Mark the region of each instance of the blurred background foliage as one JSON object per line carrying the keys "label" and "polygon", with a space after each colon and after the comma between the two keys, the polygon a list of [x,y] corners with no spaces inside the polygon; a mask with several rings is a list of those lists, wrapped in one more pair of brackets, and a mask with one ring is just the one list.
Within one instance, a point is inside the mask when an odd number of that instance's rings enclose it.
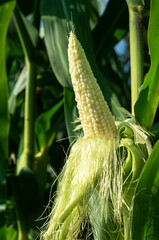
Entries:
{"label": "blurred background foliage", "polygon": [[[0,119],[0,198],[0,240],[38,239],[41,228],[49,211],[44,212],[50,198],[50,191],[52,195],[56,189],[56,183],[52,185],[63,167],[70,143],[79,136],[80,131],[74,131],[77,124],[78,115],[68,68],[67,51],[69,31],[73,29],[82,45],[95,75],[106,99],[116,119],[123,119],[123,115],[120,109],[121,106],[131,112],[129,41],[129,30],[128,9],[125,0],[16,0],[0,0],[0,90],[1,94]],[[25,92],[31,65],[32,73],[33,91],[28,108],[32,110],[33,120],[32,137],[29,141],[33,144],[34,152],[27,156],[31,164],[23,160],[23,153],[27,155],[24,148],[25,136],[24,123],[26,107],[25,102]],[[147,36],[150,2],[146,0],[143,13],[144,27],[144,74],[148,72],[150,65],[150,59],[148,49]],[[154,123],[154,129],[159,125],[157,112]],[[159,133],[156,131],[156,135],[156,139]]]}

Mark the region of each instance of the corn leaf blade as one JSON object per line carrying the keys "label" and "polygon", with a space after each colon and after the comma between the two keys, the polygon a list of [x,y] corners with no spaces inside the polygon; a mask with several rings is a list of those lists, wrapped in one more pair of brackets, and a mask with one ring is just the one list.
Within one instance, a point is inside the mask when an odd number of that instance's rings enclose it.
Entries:
{"label": "corn leaf blade", "polygon": [[13,2],[4,2],[6,3],[0,5],[0,54],[0,84],[1,94],[0,115],[0,127],[1,125],[0,134],[0,154],[1,158],[0,163],[0,230],[1,228],[0,233],[5,234],[3,230],[5,229],[2,227],[5,223],[4,217],[6,194],[6,176],[8,157],[8,140],[10,121],[9,122],[8,103],[8,84],[6,70],[6,54],[5,50],[6,42],[6,36],[9,23],[12,13],[13,10],[16,2],[12,1]]}
{"label": "corn leaf blade", "polygon": [[158,59],[159,53],[159,49],[158,45],[159,39],[159,27],[158,29],[159,21],[159,7],[158,2],[158,0],[151,1],[150,15],[149,26],[148,36],[149,44],[149,48],[151,59],[151,66],[148,73],[145,78],[145,80],[140,93],[139,98],[135,105],[135,114],[137,119],[142,126],[148,129],[151,129],[153,123],[157,108],[159,100],[159,57]]}
{"label": "corn leaf blade", "polygon": [[11,240],[17,240],[18,236],[18,234],[16,230],[11,226],[7,228],[7,240],[13,239]]}
{"label": "corn leaf blade", "polygon": [[[38,140],[38,144],[41,151],[50,146],[55,136],[56,131],[60,121],[59,120],[59,111],[61,108],[63,104],[63,99],[56,104],[50,109],[46,112],[43,113],[37,118],[35,126],[36,137]],[[57,119],[57,115],[58,113],[58,117]],[[58,118],[58,122],[57,120]]]}
{"label": "corn leaf blade", "polygon": [[42,1],[41,4],[41,14],[44,26],[45,40],[46,47],[50,62],[52,68],[55,75],[62,86],[71,88],[72,86],[68,68],[68,64],[67,49],[68,42],[67,37],[68,33],[67,20],[66,21],[61,1],[56,0],[52,1],[48,0],[46,1]]}
{"label": "corn leaf blade", "polygon": [[45,46],[43,46],[43,43],[39,36],[38,30],[31,24],[19,9],[15,8],[14,15],[14,20],[15,24],[20,40],[25,56],[32,62],[35,62],[37,65],[37,63],[42,66],[45,66],[46,64],[47,59],[45,51],[41,48]]}
{"label": "corn leaf blade", "polygon": [[158,205],[159,199],[159,170],[158,166],[159,152],[159,140],[155,145],[150,156],[147,161],[147,162],[139,179],[138,185],[137,186],[135,200],[134,198],[133,219],[132,226],[133,230],[133,234],[132,239],[139,240],[143,240],[150,239],[155,240],[159,239],[159,221],[158,223],[159,215],[159,203]]}

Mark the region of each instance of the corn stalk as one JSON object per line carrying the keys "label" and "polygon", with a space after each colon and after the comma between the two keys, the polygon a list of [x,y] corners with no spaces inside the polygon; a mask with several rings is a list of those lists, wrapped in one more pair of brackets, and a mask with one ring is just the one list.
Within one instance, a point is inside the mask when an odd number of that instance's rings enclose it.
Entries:
{"label": "corn stalk", "polygon": [[131,108],[133,116],[134,114],[134,107],[137,100],[138,100],[140,88],[143,82],[143,25],[142,20],[143,22],[142,16],[142,12],[144,4],[144,1],[140,0],[139,1],[127,0],[128,7],[129,13],[129,22],[130,42],[130,52],[131,72]]}

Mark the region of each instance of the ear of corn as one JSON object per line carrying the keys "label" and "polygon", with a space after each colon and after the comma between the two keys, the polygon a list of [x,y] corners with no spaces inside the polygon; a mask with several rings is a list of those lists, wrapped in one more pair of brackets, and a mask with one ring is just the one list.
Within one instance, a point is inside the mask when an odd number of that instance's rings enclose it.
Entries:
{"label": "ear of corn", "polygon": [[[51,213],[50,220],[48,224],[47,230],[43,236],[44,239],[60,240],[67,239],[77,239],[80,232],[80,224],[88,221],[89,212],[93,209],[90,204],[92,193],[97,190],[99,194],[99,205],[105,208],[100,207],[102,216],[104,215],[105,221],[113,214],[109,209],[109,200],[110,198],[115,210],[115,218],[121,219],[120,211],[122,204],[122,162],[118,163],[115,149],[116,147],[117,132],[114,119],[104,98],[90,67],[83,50],[75,35],[72,33],[70,34],[68,51],[70,72],[74,89],[81,122],[84,132],[84,138],[79,138],[72,148],[64,169],[60,177],[58,186],[57,195],[53,209]],[[91,216],[95,218],[95,214]]]}
{"label": "ear of corn", "polygon": [[69,67],[73,86],[75,94],[81,122],[83,127],[84,132],[84,136],[101,136],[103,135],[109,138],[116,136],[116,129],[115,122],[106,102],[99,87],[88,62],[85,55],[84,51],[81,46],[75,35],[71,31],[69,39],[68,57],[69,55]]}
{"label": "ear of corn", "polygon": [[[143,156],[136,156],[136,152],[140,152],[140,146],[145,137],[145,135],[140,128],[136,128],[138,132],[131,127],[131,124],[126,128],[126,122],[119,126],[119,136],[123,133],[123,139],[120,145],[117,135],[117,130],[114,119],[111,113],[94,76],[92,72],[83,50],[75,35],[71,32],[69,40],[69,47],[68,51],[70,71],[73,86],[75,93],[79,115],[84,132],[84,137],[78,139],[71,149],[69,157],[59,179],[59,183],[56,198],[45,233],[41,237],[46,240],[74,240],[79,239],[81,228],[84,224],[89,222],[89,216],[91,216],[91,224],[95,223],[96,215],[101,213],[101,219],[113,221],[119,226],[123,226],[122,219],[122,213],[124,218],[124,223],[131,227],[131,210],[136,183],[138,175],[136,171],[136,164],[141,163],[140,172],[143,166]],[[124,161],[117,153],[117,149],[121,146],[126,147],[128,151],[126,166],[124,166]],[[94,192],[97,192],[99,209],[92,210]],[[127,142],[125,136],[126,131],[130,135]],[[125,180],[123,190],[123,177],[129,181],[127,185]],[[135,138],[138,139],[140,144],[135,145]],[[128,192],[131,198],[126,197]],[[116,230],[122,232],[121,228]],[[135,136],[135,130],[138,133]],[[131,233],[128,235],[131,237]],[[131,157],[129,162],[129,157]]]}

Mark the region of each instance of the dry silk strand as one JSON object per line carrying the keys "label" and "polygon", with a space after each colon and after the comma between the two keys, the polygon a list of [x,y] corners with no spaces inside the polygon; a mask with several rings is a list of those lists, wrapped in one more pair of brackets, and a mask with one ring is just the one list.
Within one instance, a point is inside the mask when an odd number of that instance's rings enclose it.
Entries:
{"label": "dry silk strand", "polygon": [[[121,217],[122,195],[122,163],[117,162],[116,149],[118,143],[117,138],[117,131],[114,118],[111,113],[94,76],[87,60],[83,48],[72,31],[69,38],[68,54],[69,62],[69,70],[70,72],[80,118],[84,133],[84,137],[80,137],[73,146],[60,177],[55,201],[46,230],[42,237],[44,240],[65,240],[78,239],[82,225],[88,221],[90,212],[92,221],[96,220],[96,214],[100,212],[107,222],[107,218],[112,218],[112,210],[109,210],[109,204],[113,206],[114,213],[113,214],[117,220]],[[92,204],[94,192],[97,192],[99,209],[98,206],[92,215]]]}

